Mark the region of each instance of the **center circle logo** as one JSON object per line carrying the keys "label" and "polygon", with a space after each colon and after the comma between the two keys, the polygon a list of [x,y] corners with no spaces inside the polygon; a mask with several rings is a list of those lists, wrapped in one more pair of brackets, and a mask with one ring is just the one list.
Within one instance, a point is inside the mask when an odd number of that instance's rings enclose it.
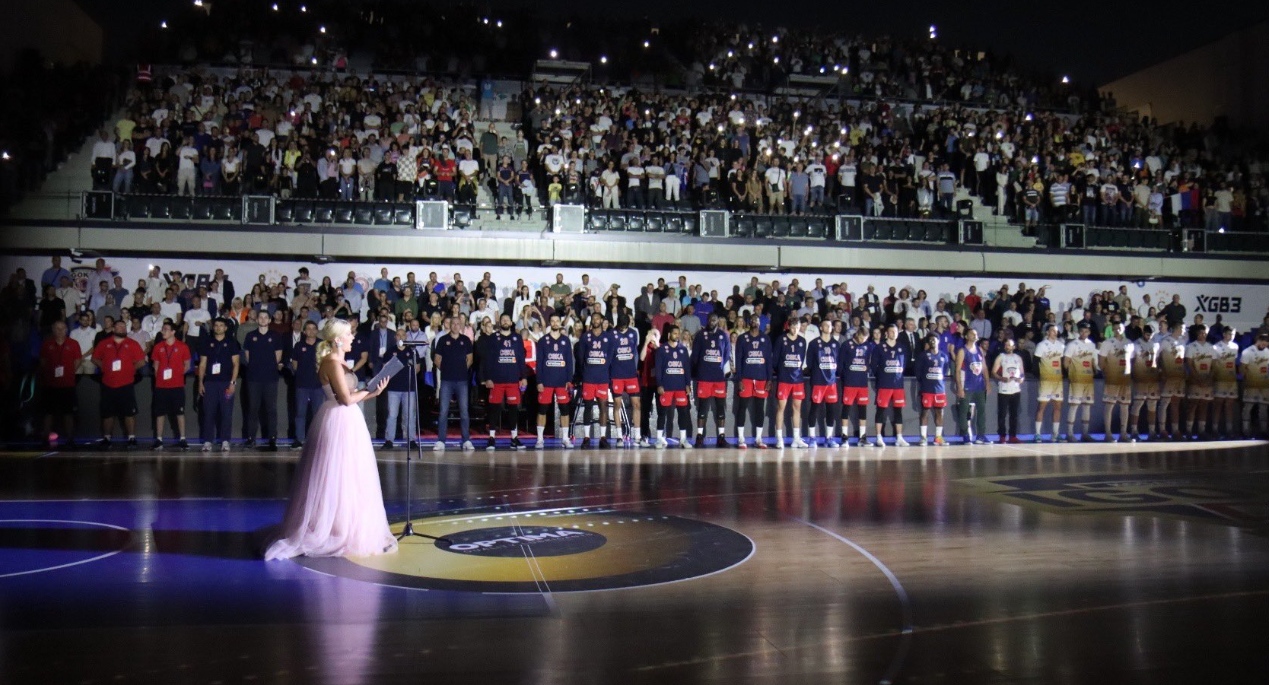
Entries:
{"label": "center circle logo", "polygon": [[447,535],[444,539],[435,542],[436,547],[448,552],[489,557],[507,557],[524,558],[526,546],[535,557],[578,554],[597,549],[606,543],[606,538],[598,533],[580,530],[532,526],[528,527],[507,527],[471,530]]}
{"label": "center circle logo", "polygon": [[[414,530],[431,538],[413,537],[403,540],[396,553],[369,557],[295,558],[297,564],[323,573],[383,585],[417,589],[496,593],[578,592],[627,589],[688,580],[725,571],[746,561],[754,551],[754,543],[742,533],[712,523],[658,513],[579,508],[436,516],[413,519]],[[394,533],[403,530],[404,520],[393,523]]]}

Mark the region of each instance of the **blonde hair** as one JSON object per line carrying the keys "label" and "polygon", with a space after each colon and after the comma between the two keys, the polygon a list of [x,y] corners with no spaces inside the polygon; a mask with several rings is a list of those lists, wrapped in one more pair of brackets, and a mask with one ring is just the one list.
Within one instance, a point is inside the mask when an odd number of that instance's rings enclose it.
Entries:
{"label": "blonde hair", "polygon": [[334,341],[339,337],[351,330],[351,326],[347,321],[336,318],[331,318],[326,321],[319,334],[322,341],[318,343],[316,354],[317,365],[320,367],[321,361],[331,354],[334,349]]}

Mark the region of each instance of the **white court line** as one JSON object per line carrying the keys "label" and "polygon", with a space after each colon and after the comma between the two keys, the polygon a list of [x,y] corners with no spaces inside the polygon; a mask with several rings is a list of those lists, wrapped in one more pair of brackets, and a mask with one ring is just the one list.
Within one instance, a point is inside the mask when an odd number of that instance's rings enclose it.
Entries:
{"label": "white court line", "polygon": [[902,620],[900,645],[890,665],[879,681],[879,685],[891,685],[901,668],[909,650],[913,631],[911,601],[906,591],[894,573],[874,555],[862,546],[847,538],[810,521],[795,517],[791,518],[828,535],[849,546],[870,561],[889,581],[900,602]]}
{"label": "white court line", "polygon": [[[49,567],[9,573],[0,575],[0,579],[52,571],[89,563],[107,558],[115,555],[127,548],[126,544],[117,550],[86,559]],[[61,520],[47,519],[0,519],[0,524],[7,523],[66,523],[90,526],[96,526],[118,530],[131,533],[130,529],[116,525],[90,521]]]}

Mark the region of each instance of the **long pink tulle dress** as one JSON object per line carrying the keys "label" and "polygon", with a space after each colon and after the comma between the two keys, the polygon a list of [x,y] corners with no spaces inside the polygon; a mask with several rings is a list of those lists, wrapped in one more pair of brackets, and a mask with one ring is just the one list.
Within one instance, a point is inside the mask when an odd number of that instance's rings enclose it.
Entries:
{"label": "long pink tulle dress", "polygon": [[[265,560],[283,559],[299,556],[369,556],[395,551],[397,543],[388,526],[374,452],[363,411],[356,404],[345,406],[337,401],[329,384],[323,384],[327,398],[315,414],[302,452],[286,514],[280,530],[267,547]],[[349,378],[350,387],[355,387],[355,379]]]}

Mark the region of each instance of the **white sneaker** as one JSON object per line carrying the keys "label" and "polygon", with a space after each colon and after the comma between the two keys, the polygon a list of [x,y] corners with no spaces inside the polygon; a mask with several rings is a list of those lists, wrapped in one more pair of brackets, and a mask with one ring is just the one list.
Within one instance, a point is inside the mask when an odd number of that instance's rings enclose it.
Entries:
{"label": "white sneaker", "polygon": [[658,437],[655,441],[654,446],[661,449],[668,447],[668,443],[666,439],[662,437]]}
{"label": "white sneaker", "polygon": [[561,438],[561,445],[566,449],[573,449],[574,445],[568,437]]}
{"label": "white sneaker", "polygon": [[465,451],[474,451],[475,447],[471,440],[463,441],[462,448]]}
{"label": "white sneaker", "polygon": [[535,443],[535,450],[543,450],[545,447],[545,443],[543,439],[537,439]]}
{"label": "white sneaker", "polygon": [[434,443],[433,447],[434,451],[443,451],[446,449],[446,445],[443,440],[439,440]]}
{"label": "white sneaker", "polygon": [[896,437],[895,445],[901,447],[906,447],[910,445],[901,435]]}
{"label": "white sneaker", "polygon": [[797,438],[792,442],[791,447],[797,449],[804,449],[808,447],[808,443],[799,438]]}
{"label": "white sneaker", "polygon": [[213,448],[212,442],[204,442],[201,448],[203,452],[211,452]]}
{"label": "white sneaker", "polygon": [[230,443],[227,441],[223,441],[220,448],[221,452],[226,452],[230,451]]}
{"label": "white sneaker", "polygon": [[681,440],[679,443],[679,448],[686,450],[694,449],[693,443],[689,440]]}
{"label": "white sneaker", "polygon": [[643,436],[636,445],[639,447],[644,448],[651,447],[653,443],[647,436]]}
{"label": "white sneaker", "polygon": [[886,447],[882,438],[877,438],[872,442],[868,444],[876,448],[882,448]]}
{"label": "white sneaker", "polygon": [[929,443],[928,442],[927,438],[923,437],[919,439],[917,444],[920,446],[925,446]]}

